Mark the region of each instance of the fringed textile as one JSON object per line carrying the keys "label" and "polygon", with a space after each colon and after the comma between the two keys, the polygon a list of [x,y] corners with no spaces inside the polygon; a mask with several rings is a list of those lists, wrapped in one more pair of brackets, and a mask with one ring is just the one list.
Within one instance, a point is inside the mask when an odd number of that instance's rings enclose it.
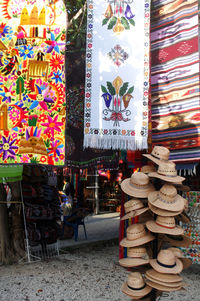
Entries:
{"label": "fringed textile", "polygon": [[121,1],[117,0],[98,1],[88,0],[88,9],[87,40],[86,67],[86,81],[85,104],[84,129],[84,147],[104,149],[124,149],[128,150],[147,149],[148,127],[149,56],[149,33],[150,11],[150,0]]}

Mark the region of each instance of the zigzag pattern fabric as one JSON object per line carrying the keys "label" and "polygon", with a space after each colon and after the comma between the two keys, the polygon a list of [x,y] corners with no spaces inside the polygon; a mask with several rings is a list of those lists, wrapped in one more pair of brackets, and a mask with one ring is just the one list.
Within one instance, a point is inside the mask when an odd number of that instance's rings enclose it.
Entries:
{"label": "zigzag pattern fabric", "polygon": [[152,5],[151,30],[151,52],[152,62],[151,71],[152,113],[152,140],[153,146],[157,145],[161,145],[170,149],[170,159],[176,162],[183,162],[198,161],[200,158],[200,138],[199,134],[200,128],[200,90],[199,67],[198,23],[198,0],[178,0],[174,1],[168,0],[153,0]]}

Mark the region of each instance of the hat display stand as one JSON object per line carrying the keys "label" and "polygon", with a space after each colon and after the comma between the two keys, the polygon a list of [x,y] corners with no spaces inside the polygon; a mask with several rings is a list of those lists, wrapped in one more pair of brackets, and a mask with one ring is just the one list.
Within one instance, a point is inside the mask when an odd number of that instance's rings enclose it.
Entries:
{"label": "hat display stand", "polygon": [[[174,249],[168,250],[169,247],[173,247],[177,244],[170,243],[170,239],[176,241],[176,238],[182,237],[182,244],[187,243],[188,239],[184,234],[184,230],[178,224],[181,218],[186,218],[180,214],[183,214],[186,207],[186,200],[178,193],[179,191],[176,187],[176,183],[182,183],[183,177],[178,176],[175,163],[169,161],[170,151],[163,147],[156,146],[151,155],[146,157],[154,163],[157,170],[152,172],[151,171],[145,174],[150,179],[145,182],[137,182],[137,174],[144,174],[141,172],[134,173],[130,178],[123,181],[121,187],[123,192],[132,198],[136,197],[142,199],[142,197],[148,199],[149,211],[150,215],[145,213],[138,217],[139,225],[143,225],[148,234],[152,234],[155,238],[150,241],[146,241],[141,247],[151,246],[152,252],[147,265],[135,266],[131,266],[131,260],[129,260],[130,265],[126,267],[132,272],[135,270],[139,271],[144,279],[145,285],[152,288],[147,297],[144,295],[138,299],[138,294],[135,296],[137,300],[142,300],[148,297],[150,301],[156,301],[158,294],[160,295],[164,292],[181,290],[184,285],[183,281],[174,281],[173,285],[170,285],[170,275],[174,274],[178,278],[182,278],[178,275],[183,269],[188,267],[192,263],[188,262],[184,262],[184,258]],[[130,226],[126,229],[126,238],[119,242],[124,248],[129,248],[135,246],[135,242],[131,242],[135,235],[130,231],[137,227],[142,227],[132,225],[131,229]],[[164,280],[160,279],[155,280],[148,275],[148,271],[154,269],[156,273],[162,273]],[[141,192],[137,194],[137,189],[141,189],[145,184],[145,197]],[[134,292],[128,295],[127,291],[122,289],[123,292],[134,300]],[[148,184],[151,188],[147,190]],[[146,222],[144,216],[147,216]],[[140,224],[140,217],[142,221]]]}

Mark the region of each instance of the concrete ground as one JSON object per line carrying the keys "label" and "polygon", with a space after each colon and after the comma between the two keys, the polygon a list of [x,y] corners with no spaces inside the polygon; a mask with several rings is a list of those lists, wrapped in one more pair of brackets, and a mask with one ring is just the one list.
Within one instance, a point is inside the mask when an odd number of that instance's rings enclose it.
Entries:
{"label": "concrete ground", "polygon": [[87,236],[87,240],[86,241],[83,226],[79,226],[79,233],[77,242],[76,240],[75,242],[74,237],[71,239],[59,240],[59,248],[71,247],[71,246],[75,247],[86,244],[91,243],[110,240],[115,239],[117,239],[119,235],[119,218],[120,220],[119,213],[108,213],[96,215],[90,215],[85,218],[85,224]]}
{"label": "concrete ground", "polygon": [[[25,263],[8,266],[0,266],[0,301],[108,301],[131,301],[131,298],[123,294],[121,290],[122,285],[127,279],[129,271],[121,267],[118,263],[118,254],[119,248],[117,239],[119,229],[119,214],[114,213],[92,216],[88,216],[86,220],[86,225],[88,240],[85,240],[83,229],[80,227],[79,234],[79,238],[77,242],[72,239],[59,241],[60,251],[60,256],[50,259],[29,264]],[[188,269],[183,271],[181,274],[187,286],[185,286],[185,290],[169,293],[165,293],[160,297],[159,301],[200,301],[200,265],[193,265]]]}

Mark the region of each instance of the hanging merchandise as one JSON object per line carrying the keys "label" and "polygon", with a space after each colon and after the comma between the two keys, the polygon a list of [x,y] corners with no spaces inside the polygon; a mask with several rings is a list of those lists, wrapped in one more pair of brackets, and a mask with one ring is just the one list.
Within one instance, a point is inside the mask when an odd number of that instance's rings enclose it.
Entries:
{"label": "hanging merchandise", "polygon": [[200,139],[199,135],[200,117],[199,109],[200,111],[199,95],[200,91],[199,68],[199,56],[198,29],[199,25],[198,16],[198,0],[184,1],[152,0],[152,7],[151,30],[151,76],[152,120],[152,142],[154,147],[157,144],[162,145],[170,149],[170,159],[178,163],[193,163],[200,160]]}
{"label": "hanging merchandise", "polygon": [[88,9],[87,40],[86,67],[86,80],[85,103],[84,130],[84,147],[107,149],[125,149],[129,150],[144,149],[148,149],[148,114],[149,80],[149,34],[150,12],[150,0],[120,1],[116,0],[98,1],[88,0]]}
{"label": "hanging merchandise", "polygon": [[65,7],[63,1],[37,0],[32,1],[18,0],[2,0],[0,4],[0,163],[6,164],[13,163],[36,163],[54,165],[63,165],[65,158],[65,79],[64,62],[65,44],[66,16]]}

